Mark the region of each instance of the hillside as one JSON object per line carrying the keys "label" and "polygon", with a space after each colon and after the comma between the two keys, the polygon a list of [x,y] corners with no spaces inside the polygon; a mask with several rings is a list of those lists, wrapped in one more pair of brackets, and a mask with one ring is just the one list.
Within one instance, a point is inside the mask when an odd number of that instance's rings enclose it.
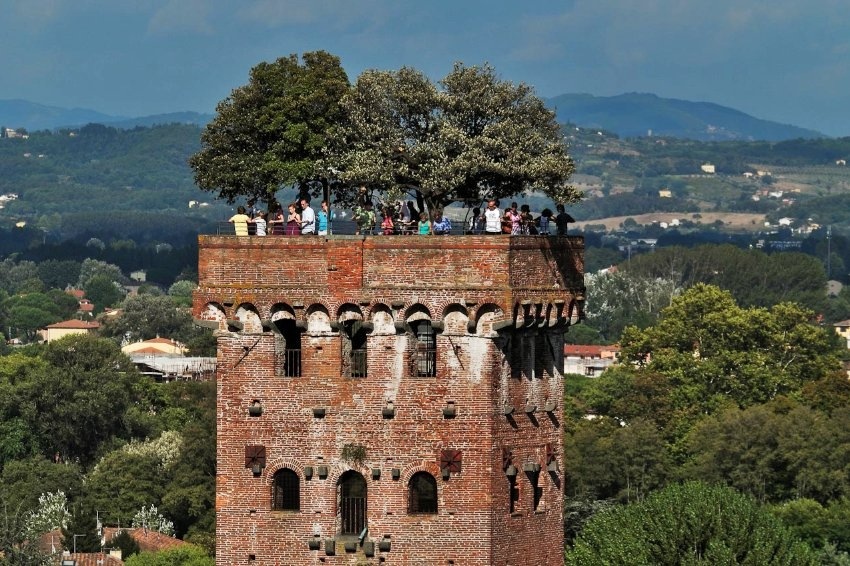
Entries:
{"label": "hillside", "polygon": [[653,94],[630,93],[609,97],[600,97],[587,94],[563,94],[547,100],[547,104],[556,111],[559,122],[577,124],[584,127],[607,130],[624,137],[655,136],[665,136],[705,141],[746,140],[759,140],[776,141],[800,138],[819,138],[824,136],[819,132],[760,119],[730,108],[707,102],[696,102],[658,97]]}
{"label": "hillside", "polygon": [[29,131],[48,130],[80,127],[90,123],[97,123],[123,129],[130,129],[138,127],[151,127],[156,125],[179,124],[191,124],[203,126],[212,119],[213,115],[187,111],[136,117],[113,116],[92,110],[76,108],[72,109],[43,105],[19,99],[13,100],[0,100],[0,126],[15,129],[23,128]]}

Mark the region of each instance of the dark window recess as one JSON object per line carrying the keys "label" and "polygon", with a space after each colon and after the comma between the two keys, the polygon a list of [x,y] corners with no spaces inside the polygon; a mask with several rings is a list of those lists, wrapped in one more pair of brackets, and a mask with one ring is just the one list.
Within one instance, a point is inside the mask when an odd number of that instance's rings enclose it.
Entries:
{"label": "dark window recess", "polygon": [[430,320],[419,320],[411,323],[411,327],[415,338],[411,361],[412,365],[412,375],[419,377],[432,377],[436,375],[436,345],[435,332]]}
{"label": "dark window recess", "polygon": [[275,473],[273,480],[272,505],[272,510],[280,510],[295,511],[300,510],[300,480],[298,474],[290,469],[281,469]]}
{"label": "dark window recess", "polygon": [[301,340],[301,331],[296,325],[295,319],[281,319],[274,322],[279,333],[275,341],[275,365],[278,376],[285,377],[300,377],[302,373],[301,364],[302,359]]}
{"label": "dark window recess", "polygon": [[417,472],[411,479],[409,485],[409,493],[408,512],[411,514],[433,514],[437,513],[437,484],[435,478],[427,472]]}
{"label": "dark window recess", "polygon": [[540,500],[543,499],[543,489],[540,485],[540,474],[531,474],[530,478],[531,480],[531,489],[532,497],[534,497],[533,505],[532,509],[536,512],[539,506],[540,508]]}
{"label": "dark window recess", "polygon": [[517,484],[516,476],[508,476],[509,488],[509,510],[511,514],[517,511],[517,506],[519,499],[519,490]]}
{"label": "dark window recess", "polygon": [[350,320],[342,324],[342,338],[341,342],[342,352],[342,372],[344,376],[355,378],[367,377],[367,331],[362,321],[358,320]]}
{"label": "dark window recess", "polygon": [[366,526],[367,496],[367,486],[366,481],[361,474],[353,471],[348,471],[340,478],[339,489],[339,507],[341,531],[341,535],[359,535]]}

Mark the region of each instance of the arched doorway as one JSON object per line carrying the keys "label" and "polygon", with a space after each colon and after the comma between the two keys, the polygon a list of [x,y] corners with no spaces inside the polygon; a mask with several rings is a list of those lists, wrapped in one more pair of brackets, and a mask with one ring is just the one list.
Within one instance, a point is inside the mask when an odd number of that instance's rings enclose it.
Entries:
{"label": "arched doorway", "polygon": [[340,535],[359,535],[366,526],[367,496],[367,486],[366,481],[360,473],[351,470],[344,473],[339,480],[339,499]]}

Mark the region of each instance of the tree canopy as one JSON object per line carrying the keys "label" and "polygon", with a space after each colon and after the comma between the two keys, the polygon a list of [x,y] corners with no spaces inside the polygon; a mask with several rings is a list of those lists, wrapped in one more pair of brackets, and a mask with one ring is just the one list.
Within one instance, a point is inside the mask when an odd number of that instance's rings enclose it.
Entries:
{"label": "tree canopy", "polygon": [[[360,75],[350,92],[341,103],[347,112],[327,165],[337,170],[344,187],[364,186],[398,196],[405,192],[417,192],[429,209],[434,210],[452,202],[502,198],[539,189],[555,201],[569,203],[578,200],[580,193],[566,183],[575,167],[566,150],[555,116],[534,93],[530,86],[501,80],[490,65],[468,67],[456,62],[452,71],[436,86],[420,71],[406,67],[396,71],[367,71]],[[341,194],[343,201],[351,202],[353,193]]]}
{"label": "tree canopy", "polygon": [[326,188],[334,191],[337,201],[349,205],[364,197],[361,187],[370,195],[374,190],[390,200],[411,194],[433,211],[452,202],[467,202],[539,191],[562,203],[578,201],[581,193],[566,183],[574,169],[554,115],[527,85],[502,81],[490,65],[467,67],[460,63],[437,85],[419,71],[406,67],[396,71],[367,70],[350,86],[338,58],[322,51],[305,53],[300,60],[294,54],[271,63],[260,63],[251,70],[250,80],[218,105],[216,118],[203,130],[201,150],[189,159],[198,186],[232,202],[241,197],[271,202],[279,189],[293,185],[313,195]]}
{"label": "tree canopy", "polygon": [[263,62],[251,69],[249,82],[233,91],[230,96],[218,104],[216,118],[206,126],[201,136],[201,149],[189,159],[196,183],[203,190],[214,192],[231,203],[240,197],[271,202],[278,190],[287,185],[305,186],[319,179],[316,164],[326,149],[331,126],[341,121],[343,115],[339,102],[350,86],[338,57],[322,51],[304,53],[300,61],[296,54],[280,58],[271,63]]}
{"label": "tree canopy", "polygon": [[645,501],[604,511],[594,516],[578,536],[575,547],[567,552],[565,563],[569,565],[623,564],[647,565],[716,564],[812,566],[819,563],[811,549],[799,540],[773,516],[749,498],[729,488],[691,482],[681,485],[672,485],[653,494]]}

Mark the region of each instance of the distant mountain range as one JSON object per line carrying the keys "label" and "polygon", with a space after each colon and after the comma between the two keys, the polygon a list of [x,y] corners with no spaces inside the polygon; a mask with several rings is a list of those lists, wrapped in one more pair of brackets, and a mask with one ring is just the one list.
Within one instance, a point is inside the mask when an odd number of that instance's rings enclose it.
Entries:
{"label": "distant mountain range", "polygon": [[778,141],[801,138],[820,138],[829,137],[817,131],[760,119],[730,108],[707,102],[696,102],[658,97],[654,94],[638,93],[628,93],[616,96],[602,97],[585,94],[564,94],[546,100],[547,105],[555,110],[559,122],[575,124],[582,127],[603,129],[623,137],[665,136],[703,141],[750,140]]}
{"label": "distant mountain range", "polygon": [[[575,124],[582,127],[602,129],[622,137],[665,136],[703,141],[747,140],[778,141],[801,138],[820,138],[829,137],[817,131],[760,119],[730,108],[711,103],[662,98],[653,94],[629,93],[610,97],[599,97],[587,94],[565,94],[547,99],[545,103],[555,110],[559,122]],[[38,104],[22,100],[0,100],[0,127],[25,128],[29,131],[81,126],[90,123],[99,123],[123,129],[174,123],[204,125],[212,119],[213,115],[194,112],[179,112],[140,117],[112,116],[88,109],[69,109]]]}
{"label": "distant mountain range", "polygon": [[71,109],[44,105],[18,99],[12,100],[0,100],[0,127],[16,128],[24,128],[29,131],[46,130],[68,127],[77,127],[92,123],[98,123],[122,129],[131,129],[138,126],[149,127],[154,125],[174,123],[204,125],[212,119],[213,115],[187,111],[137,117],[114,116],[88,109],[75,108]]}

